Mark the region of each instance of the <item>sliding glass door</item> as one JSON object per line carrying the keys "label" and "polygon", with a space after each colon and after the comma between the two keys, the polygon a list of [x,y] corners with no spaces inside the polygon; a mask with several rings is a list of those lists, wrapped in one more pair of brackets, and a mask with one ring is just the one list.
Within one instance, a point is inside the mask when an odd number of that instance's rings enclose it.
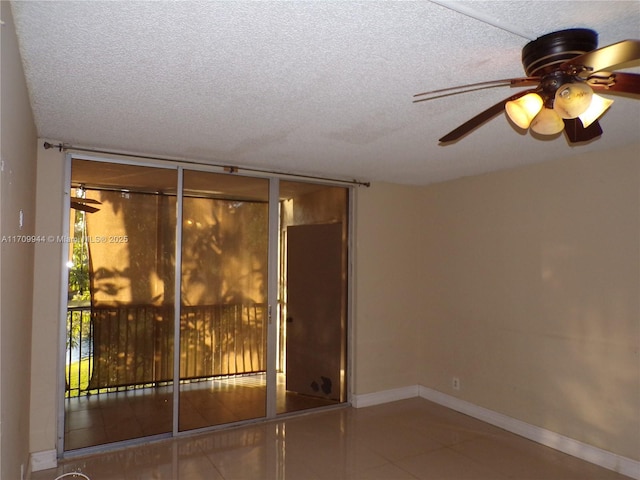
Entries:
{"label": "sliding glass door", "polygon": [[173,380],[174,280],[177,170],[76,160],[72,164],[69,238],[67,316],[65,387],[65,449],[69,450],[171,432],[173,413],[172,384]]}
{"label": "sliding glass door", "polygon": [[267,179],[244,177],[186,170],[184,174],[182,210],[180,320],[180,399],[179,430],[183,431],[266,416],[266,397],[267,287],[269,207],[269,183]]}
{"label": "sliding glass door", "polygon": [[348,195],[347,188],[195,170],[174,166],[135,165],[75,157],[71,162],[68,282],[65,352],[64,436],[59,450],[69,451],[152,436],[174,436],[183,432],[242,422],[346,402]]}

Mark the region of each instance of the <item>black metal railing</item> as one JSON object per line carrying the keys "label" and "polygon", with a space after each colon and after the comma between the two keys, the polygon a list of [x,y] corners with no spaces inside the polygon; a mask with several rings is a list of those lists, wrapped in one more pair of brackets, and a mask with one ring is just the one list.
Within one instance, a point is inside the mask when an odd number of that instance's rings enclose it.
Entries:
{"label": "black metal railing", "polygon": [[67,397],[80,395],[80,391],[86,391],[88,384],[88,376],[92,370],[93,356],[92,328],[91,319],[91,310],[90,306],[75,306],[67,308],[67,332],[65,361],[66,365],[65,378]]}
{"label": "black metal railing", "polygon": [[[67,313],[66,396],[71,397],[89,394],[168,384],[173,380],[173,329],[174,315],[172,306],[126,305],[127,306],[69,307]],[[265,372],[266,317],[266,304],[234,304],[228,305],[182,306],[180,316],[180,382],[196,381],[218,377]]]}

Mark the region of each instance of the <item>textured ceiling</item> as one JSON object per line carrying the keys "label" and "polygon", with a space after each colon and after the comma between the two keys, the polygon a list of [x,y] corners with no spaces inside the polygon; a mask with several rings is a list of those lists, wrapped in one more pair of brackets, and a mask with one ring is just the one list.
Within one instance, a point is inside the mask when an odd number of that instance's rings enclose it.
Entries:
{"label": "textured ceiling", "polygon": [[[585,27],[599,31],[599,47],[630,38],[640,38],[640,1],[429,1],[292,1],[288,2],[210,1],[111,1],[61,2],[12,1],[12,6],[39,136],[77,145],[184,158],[206,162],[363,180],[423,184],[636,143],[640,129],[640,100],[615,96],[615,103],[601,120],[604,136],[587,144],[570,146],[563,136],[542,141],[516,130],[502,114],[454,144],[441,146],[437,139],[481,111],[514,93],[508,86],[415,104],[411,102],[413,93],[474,82],[523,76],[521,49],[531,39],[564,28]],[[625,71],[639,72],[638,62]]]}

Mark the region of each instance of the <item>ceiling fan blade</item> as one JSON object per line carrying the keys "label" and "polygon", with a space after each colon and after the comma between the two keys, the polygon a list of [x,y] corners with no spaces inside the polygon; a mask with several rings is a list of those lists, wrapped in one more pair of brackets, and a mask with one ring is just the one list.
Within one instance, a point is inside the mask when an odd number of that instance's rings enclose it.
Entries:
{"label": "ceiling fan blade", "polygon": [[585,128],[579,118],[572,119],[564,119],[566,135],[571,143],[584,142],[591,140],[601,135],[603,132],[597,120],[587,127]]}
{"label": "ceiling fan blade", "polygon": [[101,204],[103,203],[99,201],[94,199],[78,197],[71,197],[71,200],[79,203],[92,204]]}
{"label": "ceiling fan blade", "polygon": [[94,207],[80,203],[75,201],[71,201],[70,203],[70,207],[77,210],[83,211],[89,213],[94,213],[100,210],[99,208]]}
{"label": "ceiling fan blade", "polygon": [[587,79],[587,83],[595,90],[613,93],[623,93],[640,94],[640,75],[638,74],[615,72],[610,73],[606,72],[600,72],[600,74],[594,74]]}
{"label": "ceiling fan blade", "polygon": [[504,86],[520,87],[536,85],[540,82],[540,77],[523,77],[521,78],[517,78],[497,80],[481,82],[429,91],[420,93],[413,95],[414,98],[436,94],[437,95],[419,99],[412,101],[415,103],[453,95],[471,92],[479,90]]}
{"label": "ceiling fan blade", "polygon": [[507,102],[517,99],[529,93],[536,92],[538,89],[530,89],[528,90],[522,91],[496,104],[477,115],[439,139],[439,143],[445,143],[457,140],[471,131],[502,112]]}
{"label": "ceiling fan blade", "polygon": [[578,72],[578,75],[585,78],[593,73],[609,69],[612,67],[631,61],[640,60],[640,40],[633,39],[629,39],[577,56],[559,65],[559,69],[567,71],[573,67],[585,67],[589,69],[582,72]]}

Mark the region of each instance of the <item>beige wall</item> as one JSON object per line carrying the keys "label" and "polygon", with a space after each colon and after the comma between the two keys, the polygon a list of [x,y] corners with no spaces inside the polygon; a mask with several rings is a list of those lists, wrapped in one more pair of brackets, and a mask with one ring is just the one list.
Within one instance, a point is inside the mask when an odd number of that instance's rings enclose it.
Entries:
{"label": "beige wall", "polygon": [[[31,414],[30,445],[31,453],[52,450],[56,448],[59,395],[58,394],[59,370],[58,366],[61,324],[61,284],[64,272],[63,250],[69,245],[55,240],[36,244],[35,253],[33,307],[33,326],[31,390]],[[36,230],[47,237],[68,235],[68,230],[63,221],[64,192],[70,190],[65,185],[64,177],[65,155],[56,149],[45,150],[43,146],[44,140],[39,140],[37,151],[38,166],[36,192]]]}
{"label": "beige wall", "polygon": [[[596,155],[588,155],[441,184],[425,189],[428,201],[435,209],[425,230],[433,233],[428,250],[429,279],[422,293],[431,297],[421,328],[421,384],[459,397],[470,402],[624,456],[640,461],[640,253],[640,162],[637,147]],[[461,391],[451,390],[451,377],[460,377]]]}
{"label": "beige wall", "polygon": [[[417,383],[600,448],[637,460],[640,452],[640,164],[637,146],[601,155],[588,155],[419,188],[378,184],[358,191],[355,303],[355,393],[359,395]],[[461,390],[452,389],[453,376],[460,378]]]}
{"label": "beige wall", "polygon": [[[33,281],[33,243],[9,243],[13,236],[34,236],[35,212],[36,130],[32,116],[9,3],[4,1],[0,5],[0,17],[4,23],[1,27],[1,78],[0,109],[1,121],[0,158],[2,163],[0,189],[0,235],[4,239],[0,247],[0,369],[0,478],[5,479],[20,479],[22,465],[26,471],[29,449],[28,440],[29,422],[31,327],[31,305]],[[19,225],[19,211],[23,211],[23,227]]]}
{"label": "beige wall", "polygon": [[361,187],[356,191],[354,268],[355,276],[353,288],[355,313],[353,321],[353,392],[359,395],[417,384],[419,370],[418,327],[425,319],[425,295],[420,287],[425,281],[424,215],[423,210],[425,192],[423,188],[386,184],[374,184],[369,188]]}

